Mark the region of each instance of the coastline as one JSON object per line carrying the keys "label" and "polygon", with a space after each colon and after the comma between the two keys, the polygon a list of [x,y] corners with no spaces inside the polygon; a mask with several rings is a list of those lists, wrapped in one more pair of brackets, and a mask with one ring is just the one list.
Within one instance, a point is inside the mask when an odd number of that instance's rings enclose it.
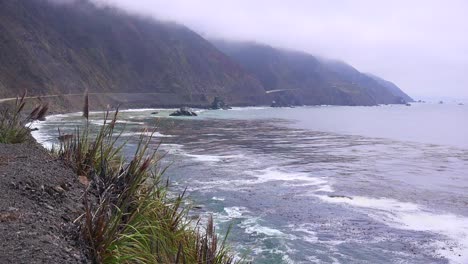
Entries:
{"label": "coastline", "polygon": [[[437,212],[429,216],[424,206],[419,207],[419,204],[416,202],[410,205],[399,197],[392,199],[383,199],[377,195],[374,200],[370,197],[364,197],[357,195],[350,195],[348,200],[345,196],[313,196],[316,198],[324,202],[330,206],[357,208],[360,210],[365,210],[371,212],[374,210],[389,210],[393,211],[394,216],[390,219],[393,224],[390,228],[395,228],[401,230],[408,230],[439,233],[443,236],[449,235],[451,241],[458,241],[459,236],[452,233],[446,233],[447,230],[439,228],[443,224],[437,224],[433,226],[429,223],[424,222],[424,227],[410,225],[414,222],[407,222],[405,217],[414,217],[420,224],[423,219],[434,219],[435,222],[439,221],[454,220],[450,222],[457,224],[462,232],[462,236],[464,236],[465,224],[463,219],[459,220],[453,215],[445,214],[439,215]],[[458,254],[465,256],[465,251],[460,251],[461,247],[456,249],[457,254],[455,256],[451,249],[450,252],[439,249],[447,246],[441,244],[440,246],[429,245],[427,246],[438,248],[435,252],[440,256],[443,256],[447,259],[452,259],[454,263],[460,263],[460,257]],[[247,221],[243,228],[247,228],[246,231],[253,232],[254,228],[263,228],[262,223],[250,222]],[[387,223],[389,218],[385,214],[376,214],[374,215],[376,223]],[[122,112],[129,112],[148,111],[148,113],[143,115],[149,115],[149,111],[155,110],[169,110],[166,108],[150,109],[130,109],[120,111]],[[272,179],[268,173],[265,174],[269,181],[280,180],[284,180],[283,177],[279,177],[274,174]],[[200,159],[201,155],[193,155],[187,154],[188,158],[194,158],[199,161],[204,161]],[[263,172],[269,172],[264,170],[259,171],[255,170],[261,174],[254,177],[263,177]],[[265,235],[274,236],[280,233],[271,233]],[[81,114],[77,112],[71,114],[77,116]],[[291,174],[286,174],[287,178],[291,178]],[[246,110],[243,108],[233,109],[235,110]],[[390,140],[388,144],[395,145]],[[273,227],[266,225],[266,228],[274,228]],[[466,243],[462,241],[461,245],[466,245]],[[95,114],[102,112],[96,110]],[[450,248],[451,248],[456,244],[451,244]],[[40,129],[39,131],[46,131],[45,127],[44,130]],[[297,178],[293,178],[290,180],[297,180]],[[280,232],[288,233],[284,230]],[[388,195],[383,196],[392,198]],[[48,117],[52,119],[53,115]],[[213,159],[207,161],[213,162]],[[413,200],[407,201],[413,203]],[[408,204],[410,208],[405,207]],[[235,208],[231,206],[226,208]],[[201,122],[205,122],[204,120],[200,120]],[[36,140],[40,142],[40,138]],[[348,196],[348,193],[343,194]],[[218,113],[224,113],[223,111]],[[210,153],[209,155],[214,155]],[[238,206],[238,204],[233,205]]]}

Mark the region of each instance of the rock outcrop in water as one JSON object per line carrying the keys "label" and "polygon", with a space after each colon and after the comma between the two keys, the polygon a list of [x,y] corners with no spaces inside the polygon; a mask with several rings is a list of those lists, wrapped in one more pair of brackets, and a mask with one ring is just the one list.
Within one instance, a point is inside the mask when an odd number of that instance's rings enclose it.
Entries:
{"label": "rock outcrop in water", "polygon": [[210,109],[215,110],[221,109],[226,110],[231,109],[231,107],[230,107],[225,103],[224,99],[219,97],[215,97],[211,105]]}
{"label": "rock outcrop in water", "polygon": [[170,114],[170,116],[196,116],[198,115],[189,108],[187,107],[183,107],[178,110]]}

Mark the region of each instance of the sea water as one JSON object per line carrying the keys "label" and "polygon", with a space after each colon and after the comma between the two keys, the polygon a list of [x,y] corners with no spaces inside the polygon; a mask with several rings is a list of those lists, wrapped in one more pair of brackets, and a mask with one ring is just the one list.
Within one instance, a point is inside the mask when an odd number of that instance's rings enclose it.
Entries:
{"label": "sea water", "polygon": [[[231,226],[230,242],[236,251],[257,263],[468,263],[468,107],[454,104],[414,104],[410,107],[397,105],[370,107],[317,106],[313,107],[283,108],[258,107],[211,111],[198,109],[198,117],[169,117],[170,109],[148,109],[123,111],[117,127],[126,129],[122,137],[129,140],[125,151],[130,156],[142,130],[159,127],[154,139],[154,146],[161,141],[160,151],[167,153],[165,162],[171,164],[165,176],[171,178],[173,191],[181,191],[187,187],[190,201],[198,205],[191,213],[197,216],[213,215],[220,235]],[[71,131],[84,122],[78,113],[48,117],[47,121],[37,124],[40,130],[33,133],[37,140],[48,147],[55,141],[58,126],[64,132]],[[91,113],[91,122],[97,126],[102,123],[102,113]]]}

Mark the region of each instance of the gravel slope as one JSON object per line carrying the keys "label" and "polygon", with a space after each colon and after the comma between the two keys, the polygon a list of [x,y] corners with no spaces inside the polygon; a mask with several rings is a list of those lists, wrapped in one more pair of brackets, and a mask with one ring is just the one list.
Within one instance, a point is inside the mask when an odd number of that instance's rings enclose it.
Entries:
{"label": "gravel slope", "polygon": [[75,173],[61,162],[50,156],[47,151],[34,141],[12,145],[0,144],[0,263],[87,263],[82,244],[78,241],[77,228],[72,222],[79,216],[82,209],[81,199],[83,192],[83,187],[79,182]]}

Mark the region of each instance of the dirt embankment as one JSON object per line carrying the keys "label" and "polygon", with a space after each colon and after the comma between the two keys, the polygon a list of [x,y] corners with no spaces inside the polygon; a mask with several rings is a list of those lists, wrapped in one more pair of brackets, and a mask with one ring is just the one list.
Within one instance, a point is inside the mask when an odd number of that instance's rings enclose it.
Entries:
{"label": "dirt embankment", "polygon": [[82,197],[84,191],[83,187],[79,182],[75,173],[62,162],[54,158],[40,145],[31,138],[30,142],[12,145],[0,144],[0,263],[87,263],[82,244],[79,240],[78,231],[73,222],[83,210]]}

